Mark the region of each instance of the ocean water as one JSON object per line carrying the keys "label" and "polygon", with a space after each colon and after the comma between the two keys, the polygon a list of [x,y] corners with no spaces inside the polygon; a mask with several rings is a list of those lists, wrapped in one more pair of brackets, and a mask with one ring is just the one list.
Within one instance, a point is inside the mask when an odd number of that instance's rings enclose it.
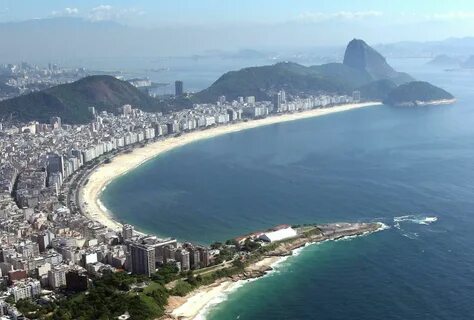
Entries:
{"label": "ocean water", "polygon": [[315,118],[258,128],[195,143],[163,155],[112,182],[103,193],[102,201],[119,219],[135,225],[142,230],[201,243],[210,243],[282,223],[297,223],[351,221],[382,221],[391,228],[363,237],[308,246],[276,267],[270,275],[242,286],[225,297],[221,303],[211,306],[203,316],[211,319],[474,319],[474,139],[474,87],[473,74],[468,72],[446,72],[420,68],[421,61],[404,61],[398,69],[409,71],[419,79],[426,79],[449,90],[459,99],[455,105],[418,108],[373,107]]}

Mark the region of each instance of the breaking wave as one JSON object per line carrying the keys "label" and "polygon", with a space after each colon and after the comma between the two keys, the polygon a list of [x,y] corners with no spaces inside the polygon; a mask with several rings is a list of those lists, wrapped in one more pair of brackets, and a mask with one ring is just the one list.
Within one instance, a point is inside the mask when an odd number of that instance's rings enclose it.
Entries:
{"label": "breaking wave", "polygon": [[[349,236],[343,237],[339,239],[333,240],[328,239],[326,240],[315,242],[310,242],[299,248],[293,250],[291,255],[281,257],[270,265],[272,269],[269,271],[262,277],[237,281],[210,300],[199,312],[192,320],[206,320],[209,313],[219,304],[227,300],[230,294],[236,291],[243,286],[254,281],[280,273],[282,267],[286,266],[285,262],[289,259],[300,255],[304,249],[310,246],[316,245],[320,245],[327,242],[332,241],[350,240],[358,237],[362,237],[368,234],[373,233],[373,231],[369,231],[362,234],[353,236]],[[390,226],[379,222],[380,226],[375,232],[385,230],[390,228]]]}
{"label": "breaking wave", "polygon": [[439,219],[435,216],[430,216],[410,215],[403,215],[405,216],[394,217],[393,221],[395,226],[400,226],[400,223],[406,222],[411,223],[413,223],[421,225],[428,225],[437,221]]}

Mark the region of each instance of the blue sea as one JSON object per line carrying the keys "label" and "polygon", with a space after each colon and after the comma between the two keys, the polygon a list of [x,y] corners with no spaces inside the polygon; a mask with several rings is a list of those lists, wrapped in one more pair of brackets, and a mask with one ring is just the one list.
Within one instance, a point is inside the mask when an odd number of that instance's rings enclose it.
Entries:
{"label": "blue sea", "polygon": [[278,265],[270,275],[244,285],[230,293],[219,303],[209,308],[204,316],[209,319],[469,319],[474,317],[474,74],[466,71],[447,72],[423,67],[423,61],[392,61],[401,70],[445,88],[459,99],[455,105],[417,108],[372,107],[238,132],[191,144],[158,157],[112,182],[101,196],[103,203],[122,221],[136,225],[141,230],[165,236],[207,244],[283,223],[304,223],[350,221],[379,221],[389,225],[389,229],[366,236],[308,246]]}

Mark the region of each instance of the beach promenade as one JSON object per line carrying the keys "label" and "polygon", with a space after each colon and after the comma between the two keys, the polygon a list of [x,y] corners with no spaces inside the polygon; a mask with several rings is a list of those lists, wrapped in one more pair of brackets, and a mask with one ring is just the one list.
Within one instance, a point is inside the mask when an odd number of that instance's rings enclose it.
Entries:
{"label": "beach promenade", "polygon": [[364,102],[366,103],[349,104],[311,110],[295,113],[276,115],[261,119],[244,121],[216,127],[204,130],[198,130],[182,134],[176,137],[170,137],[148,144],[141,148],[135,148],[132,152],[119,154],[109,163],[103,163],[98,166],[91,172],[87,178],[87,183],[79,185],[78,199],[83,213],[92,219],[101,223],[114,230],[121,228],[121,223],[115,220],[112,213],[100,202],[100,194],[108,184],[114,179],[141,165],[147,161],[173,149],[178,148],[190,143],[219,136],[225,134],[255,128],[262,126],[314,117],[322,116],[334,113],[358,109],[373,106],[382,105],[378,102]]}

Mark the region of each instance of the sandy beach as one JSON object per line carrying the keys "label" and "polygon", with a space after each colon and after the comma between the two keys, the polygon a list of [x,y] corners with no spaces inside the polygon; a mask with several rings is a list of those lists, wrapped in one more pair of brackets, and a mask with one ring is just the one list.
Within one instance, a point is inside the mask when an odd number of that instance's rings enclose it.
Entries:
{"label": "sandy beach", "polygon": [[[205,319],[205,314],[208,308],[221,302],[227,294],[235,290],[245,283],[256,279],[234,281],[227,279],[224,281],[220,281],[211,285],[200,288],[192,292],[187,297],[170,297],[167,318],[170,319],[185,319],[189,320],[193,319],[197,320],[201,319]],[[287,257],[267,257],[250,266],[249,269],[259,269],[273,267],[278,263]]]}
{"label": "sandy beach", "polygon": [[113,219],[113,215],[99,202],[99,196],[106,186],[111,181],[121,175],[151,159],[163,153],[196,141],[212,138],[221,135],[272,124],[297,120],[314,117],[371,106],[381,105],[381,103],[375,102],[366,102],[368,103],[350,104],[321,109],[314,109],[302,112],[268,117],[263,119],[253,120],[220,126],[205,130],[199,130],[183,134],[177,137],[171,137],[147,145],[141,148],[136,148],[130,153],[124,153],[113,158],[111,163],[99,165],[90,175],[87,184],[80,189],[79,194],[79,200],[83,205],[83,212],[92,219],[101,223],[114,230],[121,228],[121,223]]}
{"label": "sandy beach", "polygon": [[[268,256],[252,264],[245,268],[246,272],[250,272],[255,271],[259,272],[259,276],[249,279],[235,281],[229,278],[222,279],[213,284],[199,288],[184,297],[171,296],[168,301],[168,305],[165,316],[160,320],[169,320],[173,319],[188,320],[201,320],[205,319],[208,312],[214,306],[225,300],[228,294],[250,281],[256,280],[275,268],[279,264],[291,257],[296,255],[305,247],[312,244],[324,242],[330,240],[350,239],[356,237],[363,236],[390,228],[382,223],[377,223],[378,227],[374,230],[368,231],[355,235],[345,236],[338,239],[310,239],[306,238],[301,242],[293,242],[293,248],[284,248],[286,253],[282,255]],[[287,255],[288,251],[291,255]]]}

